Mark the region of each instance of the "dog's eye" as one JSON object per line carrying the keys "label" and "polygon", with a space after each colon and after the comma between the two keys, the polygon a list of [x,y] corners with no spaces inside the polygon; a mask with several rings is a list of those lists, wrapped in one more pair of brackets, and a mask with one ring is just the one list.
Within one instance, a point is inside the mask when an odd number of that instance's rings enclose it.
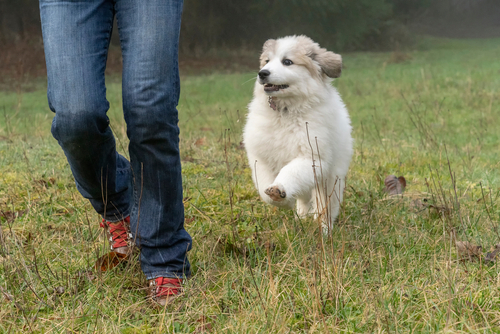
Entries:
{"label": "dog's eye", "polygon": [[289,59],[285,59],[282,61],[283,65],[288,66],[292,65],[294,63]]}
{"label": "dog's eye", "polygon": [[269,63],[269,59],[266,59],[265,62],[268,63]]}

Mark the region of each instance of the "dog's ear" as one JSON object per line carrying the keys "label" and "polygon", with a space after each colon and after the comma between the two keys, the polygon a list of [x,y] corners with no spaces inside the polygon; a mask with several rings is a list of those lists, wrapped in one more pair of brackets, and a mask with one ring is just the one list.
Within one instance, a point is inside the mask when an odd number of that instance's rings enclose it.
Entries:
{"label": "dog's ear", "polygon": [[326,49],[322,49],[314,55],[313,59],[318,62],[322,70],[328,77],[332,78],[336,78],[340,77],[342,69],[342,57],[338,54],[328,51]]}

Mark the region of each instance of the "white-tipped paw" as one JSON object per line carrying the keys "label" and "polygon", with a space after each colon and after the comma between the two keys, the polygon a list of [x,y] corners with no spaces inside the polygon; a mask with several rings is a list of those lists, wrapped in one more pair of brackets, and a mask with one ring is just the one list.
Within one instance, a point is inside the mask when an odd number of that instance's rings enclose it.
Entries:
{"label": "white-tipped paw", "polygon": [[286,193],[282,185],[272,185],[265,190],[265,193],[274,201],[280,202],[284,200],[286,197]]}

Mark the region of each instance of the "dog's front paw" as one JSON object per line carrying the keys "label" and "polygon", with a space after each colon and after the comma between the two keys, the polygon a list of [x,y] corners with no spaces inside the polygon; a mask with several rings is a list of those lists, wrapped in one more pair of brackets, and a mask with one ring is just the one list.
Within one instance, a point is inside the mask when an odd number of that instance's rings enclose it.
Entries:
{"label": "dog's front paw", "polygon": [[266,189],[265,192],[273,201],[279,201],[277,202],[283,201],[286,197],[286,193],[283,187],[284,186],[278,185],[273,185],[275,186],[271,186]]}

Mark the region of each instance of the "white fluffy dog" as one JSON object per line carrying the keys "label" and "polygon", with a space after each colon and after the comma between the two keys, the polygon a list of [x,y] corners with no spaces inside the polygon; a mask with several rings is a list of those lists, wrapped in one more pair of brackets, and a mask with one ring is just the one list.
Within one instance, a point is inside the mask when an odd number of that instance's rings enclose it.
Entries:
{"label": "white fluffy dog", "polygon": [[350,120],[347,110],[338,92],[331,84],[332,80],[340,76],[342,65],[341,56],[322,48],[306,36],[289,36],[275,40],[271,39],[265,42],[260,60],[261,67],[254,89],[254,97],[249,106],[249,112],[243,136],[254,183],[264,201],[273,205],[292,209],[296,203],[297,214],[301,217],[311,214],[322,218],[324,232],[328,231],[338,214],[345,184],[345,180],[353,151]]}

